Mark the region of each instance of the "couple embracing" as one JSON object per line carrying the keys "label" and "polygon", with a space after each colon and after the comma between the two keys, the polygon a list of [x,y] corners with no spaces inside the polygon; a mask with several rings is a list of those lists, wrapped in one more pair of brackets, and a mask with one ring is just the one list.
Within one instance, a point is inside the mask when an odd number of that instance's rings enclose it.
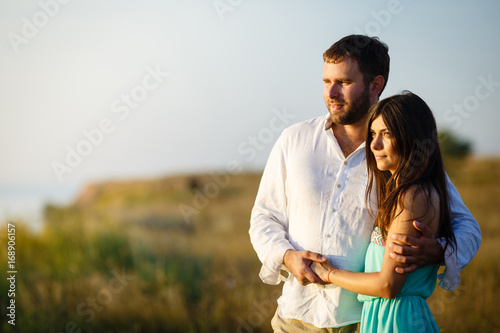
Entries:
{"label": "couple embracing", "polygon": [[[250,238],[262,264],[260,276],[264,283],[277,284],[285,280],[277,311],[271,323],[275,332],[439,332],[426,301],[435,288],[438,266],[446,266],[439,286],[453,291],[460,283],[460,271],[473,259],[481,240],[480,229],[445,172],[440,152],[435,119],[426,103],[414,93],[406,92],[378,101],[390,75],[388,47],[377,39],[361,35],[352,35],[343,38],[331,46],[323,55],[324,100],[330,113],[286,128],[275,144],[265,168],[251,217]],[[281,276],[281,270],[289,271],[288,277]]]}

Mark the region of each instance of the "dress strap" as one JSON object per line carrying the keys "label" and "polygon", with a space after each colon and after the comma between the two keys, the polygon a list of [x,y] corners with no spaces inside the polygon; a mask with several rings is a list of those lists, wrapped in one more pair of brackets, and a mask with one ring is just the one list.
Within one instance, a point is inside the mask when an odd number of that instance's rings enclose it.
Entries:
{"label": "dress strap", "polygon": [[383,237],[377,226],[372,232],[370,241],[375,244],[378,245],[385,247],[386,243],[387,237]]}

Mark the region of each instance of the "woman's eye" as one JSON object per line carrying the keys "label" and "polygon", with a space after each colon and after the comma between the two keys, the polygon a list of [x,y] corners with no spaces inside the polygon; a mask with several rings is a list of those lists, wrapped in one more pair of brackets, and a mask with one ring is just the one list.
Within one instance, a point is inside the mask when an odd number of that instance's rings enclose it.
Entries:
{"label": "woman's eye", "polygon": [[385,132],[384,135],[386,137],[390,137],[391,136],[389,132]]}

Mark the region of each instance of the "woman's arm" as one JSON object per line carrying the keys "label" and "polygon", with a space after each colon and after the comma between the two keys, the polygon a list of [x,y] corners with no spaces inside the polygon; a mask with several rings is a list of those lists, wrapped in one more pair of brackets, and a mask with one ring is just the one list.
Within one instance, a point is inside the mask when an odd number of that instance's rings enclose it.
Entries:
{"label": "woman's arm", "polygon": [[[356,293],[378,297],[393,298],[399,293],[406,280],[406,275],[399,274],[395,270],[396,267],[404,267],[406,264],[399,263],[389,257],[390,249],[386,248],[384,255],[382,267],[380,272],[366,273],[359,273],[346,270],[336,269],[330,272],[333,267],[329,262],[323,264],[313,263],[311,267],[324,281],[336,284],[343,288],[350,290]],[[399,216],[393,220],[390,227],[387,235],[389,239],[396,233],[418,236],[418,231],[412,226],[413,218],[423,216],[422,222],[428,224],[431,229],[437,231],[438,215],[432,206],[427,209],[428,203],[425,194],[421,192],[414,196],[414,191],[409,191],[405,197],[404,204],[405,207]],[[399,207],[397,211],[402,211]],[[433,205],[435,208],[439,205]]]}

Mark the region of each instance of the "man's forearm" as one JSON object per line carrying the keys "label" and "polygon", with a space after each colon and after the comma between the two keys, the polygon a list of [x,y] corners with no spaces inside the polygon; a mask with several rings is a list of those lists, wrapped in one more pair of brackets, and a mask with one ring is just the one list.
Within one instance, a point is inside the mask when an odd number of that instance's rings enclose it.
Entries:
{"label": "man's forearm", "polygon": [[283,263],[283,259],[286,252],[293,247],[288,240],[285,228],[282,224],[277,222],[273,219],[266,215],[258,208],[254,208],[251,219],[251,227],[249,231],[251,242],[262,264],[262,268],[259,275],[264,283],[276,285],[280,283],[280,273]]}

